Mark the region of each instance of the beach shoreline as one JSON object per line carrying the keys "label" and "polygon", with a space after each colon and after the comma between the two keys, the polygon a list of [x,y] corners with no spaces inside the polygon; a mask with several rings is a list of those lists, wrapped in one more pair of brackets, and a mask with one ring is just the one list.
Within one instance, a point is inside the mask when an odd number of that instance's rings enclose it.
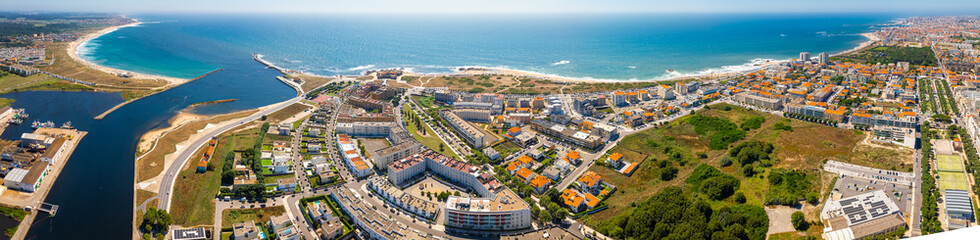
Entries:
{"label": "beach shoreline", "polygon": [[[599,79],[588,77],[571,77],[525,70],[512,69],[500,67],[466,66],[454,67],[450,73],[421,73],[406,71],[406,75],[413,76],[456,76],[498,74],[510,75],[549,80],[566,83],[631,83],[654,82],[665,82],[694,79],[716,79],[733,77],[768,68],[772,66],[792,61],[795,59],[751,59],[748,63],[704,69],[696,73],[689,73],[669,72],[664,75],[676,75],[667,77],[659,77],[648,79]],[[89,34],[71,43],[69,47],[69,55],[74,59],[98,70],[112,74],[125,73],[131,74],[133,78],[142,79],[162,79],[168,81],[172,85],[179,85],[191,80],[127,71],[104,66],[83,60],[77,56],[78,48],[88,41],[121,28],[137,26],[143,23],[138,21],[130,24],[108,27],[97,32]],[[855,47],[838,53],[831,54],[832,57],[849,54],[865,48],[879,41],[879,37],[873,31],[859,34],[867,39]],[[283,68],[294,74],[333,78],[329,76],[324,76],[309,72]],[[363,75],[335,75],[338,76],[364,76]],[[727,70],[727,68],[743,68],[736,70]]]}
{"label": "beach shoreline", "polygon": [[87,42],[94,39],[122,28],[139,26],[143,23],[133,18],[135,22],[123,25],[110,26],[99,30],[95,32],[89,33],[71,42],[66,49],[69,56],[75,61],[83,64],[90,68],[114,75],[124,74],[129,74],[134,79],[142,79],[146,80],[157,79],[167,81],[169,86],[179,85],[190,81],[190,79],[186,79],[173,77],[169,77],[143,73],[128,71],[105,66],[84,60],[78,56],[79,48]]}
{"label": "beach shoreline", "polygon": [[[732,77],[764,69],[772,66],[792,61],[795,59],[774,60],[768,59],[754,59],[750,62],[756,66],[756,67],[736,71],[724,72],[702,73],[717,68],[702,70],[701,73],[693,74],[684,74],[677,76],[665,78],[640,80],[600,79],[569,77],[531,71],[502,68],[471,66],[473,67],[459,67],[456,69],[462,69],[454,73],[438,74],[412,73],[412,74],[422,76],[469,75],[502,74],[535,78],[571,83],[624,83],[647,82],[665,82],[701,78],[707,78],[712,79]],[[881,40],[875,33],[871,32],[859,34],[867,39],[855,47],[838,53],[830,54],[831,57],[850,54],[868,47]]]}

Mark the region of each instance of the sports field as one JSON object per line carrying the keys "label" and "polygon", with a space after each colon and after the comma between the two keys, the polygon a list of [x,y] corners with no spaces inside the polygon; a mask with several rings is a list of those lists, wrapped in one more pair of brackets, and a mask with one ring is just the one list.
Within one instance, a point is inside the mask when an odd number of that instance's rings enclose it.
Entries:
{"label": "sports field", "polygon": [[937,155],[937,160],[938,170],[942,172],[953,172],[962,173],[964,170],[964,166],[962,161],[960,157],[956,155]]}
{"label": "sports field", "polygon": [[939,172],[939,186],[940,190],[955,189],[964,190],[968,190],[968,186],[966,182],[966,175],[961,172]]}

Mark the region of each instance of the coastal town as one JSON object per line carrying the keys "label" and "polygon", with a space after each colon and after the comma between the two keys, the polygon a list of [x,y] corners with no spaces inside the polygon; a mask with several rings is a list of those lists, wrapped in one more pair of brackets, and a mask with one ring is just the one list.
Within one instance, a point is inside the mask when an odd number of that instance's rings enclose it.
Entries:
{"label": "coastal town", "polygon": [[[892,239],[938,234],[978,225],[980,150],[975,144],[980,130],[980,16],[951,17],[913,17],[873,27],[860,47],[837,54],[801,52],[795,59],[762,63],[747,71],[626,83],[609,83],[493,68],[467,67],[450,74],[422,74],[400,69],[369,70],[358,76],[323,77],[279,67],[255,53],[252,60],[282,75],[273,79],[295,90],[297,95],[265,107],[207,116],[195,113],[192,109],[236,102],[229,99],[190,104],[165,123],[139,137],[133,162],[132,239],[284,239],[637,239],[642,237],[692,239]],[[58,206],[43,200],[86,131],[66,126],[40,126],[16,139],[2,140],[0,206],[23,212],[11,237],[22,239],[40,211],[55,219]],[[44,85],[85,86],[132,96],[123,104],[194,80],[137,76],[114,69],[90,70],[117,80],[93,83],[86,73],[63,77],[56,63],[83,61],[74,56],[56,59],[85,40],[69,32],[14,36],[25,45],[0,48],[1,69],[19,80],[1,92]],[[24,124],[26,109],[0,108],[0,125]],[[97,21],[111,28],[133,24],[134,20],[114,18]]]}

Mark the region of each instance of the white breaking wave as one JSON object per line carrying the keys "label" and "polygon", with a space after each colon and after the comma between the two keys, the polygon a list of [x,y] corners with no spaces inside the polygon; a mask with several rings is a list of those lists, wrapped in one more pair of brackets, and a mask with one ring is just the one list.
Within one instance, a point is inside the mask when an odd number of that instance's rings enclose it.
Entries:
{"label": "white breaking wave", "polygon": [[359,66],[347,69],[349,71],[357,71],[366,70],[375,67],[375,65],[361,65],[363,66]]}
{"label": "white breaking wave", "polygon": [[632,69],[636,69],[636,66],[629,66],[626,68]]}
{"label": "white breaking wave", "polygon": [[550,64],[553,66],[562,65],[570,63],[571,62],[567,60],[564,60]]}

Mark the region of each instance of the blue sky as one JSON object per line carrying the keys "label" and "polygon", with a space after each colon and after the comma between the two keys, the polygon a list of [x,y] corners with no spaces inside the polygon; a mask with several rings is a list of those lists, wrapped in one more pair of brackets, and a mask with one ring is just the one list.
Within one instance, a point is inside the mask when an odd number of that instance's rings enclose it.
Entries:
{"label": "blue sky", "polygon": [[980,1],[976,0],[806,0],[604,0],[77,0],[76,0],[0,0],[0,6],[4,6],[2,10],[106,12],[140,13],[147,12],[395,12],[416,13],[439,12],[896,12],[919,13],[960,13],[965,14],[976,13],[980,8]]}

